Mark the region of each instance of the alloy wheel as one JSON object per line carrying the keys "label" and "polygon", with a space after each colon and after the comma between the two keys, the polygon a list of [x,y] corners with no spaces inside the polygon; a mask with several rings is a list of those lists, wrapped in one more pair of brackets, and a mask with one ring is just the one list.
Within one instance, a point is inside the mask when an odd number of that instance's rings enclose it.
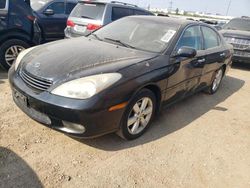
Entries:
{"label": "alloy wheel", "polygon": [[25,48],[23,46],[17,45],[13,45],[15,46],[12,46],[6,50],[5,57],[6,62],[9,66],[13,66],[12,65],[18,56],[20,52],[24,50]]}
{"label": "alloy wheel", "polygon": [[223,76],[223,72],[220,68],[219,72],[218,70],[217,73],[216,73],[214,81],[213,80],[212,90],[215,91],[217,90],[221,82]]}
{"label": "alloy wheel", "polygon": [[151,119],[153,112],[153,101],[149,98],[148,97],[144,97],[136,102],[131,111],[129,114],[127,122],[128,132],[133,135],[136,135],[142,132],[147,126]]}

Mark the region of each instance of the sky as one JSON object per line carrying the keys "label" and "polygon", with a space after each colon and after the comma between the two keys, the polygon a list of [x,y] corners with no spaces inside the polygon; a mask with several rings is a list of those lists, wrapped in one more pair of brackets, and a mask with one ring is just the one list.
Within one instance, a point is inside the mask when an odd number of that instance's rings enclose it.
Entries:
{"label": "sky", "polygon": [[[227,10],[230,0],[208,0],[204,1],[198,0],[172,0],[173,3],[173,9],[179,8],[180,10],[204,12],[216,14],[217,13],[224,15],[226,15]],[[228,16],[250,16],[250,0],[231,0],[231,5],[229,11]],[[167,8],[170,6],[170,2],[171,0],[123,0],[121,1],[139,5],[141,7],[146,7],[150,4],[152,9],[153,8]]]}

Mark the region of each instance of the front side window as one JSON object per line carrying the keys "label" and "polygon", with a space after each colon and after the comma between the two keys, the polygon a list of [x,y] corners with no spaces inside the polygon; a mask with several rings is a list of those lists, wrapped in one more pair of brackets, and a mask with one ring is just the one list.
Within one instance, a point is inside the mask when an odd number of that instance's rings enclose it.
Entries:
{"label": "front side window", "polygon": [[65,6],[64,8],[64,3],[62,2],[56,2],[58,3],[53,3],[46,8],[48,9],[52,9],[54,12],[54,14],[64,14],[65,10],[64,12],[65,8],[64,10]]}
{"label": "front side window", "polygon": [[67,3],[66,10],[66,14],[70,14],[76,5],[75,3]]}
{"label": "front side window", "polygon": [[217,33],[212,29],[208,27],[202,27],[203,34],[204,38],[204,48],[207,49],[214,48],[220,45],[219,41],[219,37]]}
{"label": "front side window", "polygon": [[0,0],[0,9],[5,9],[6,4],[6,0]]}
{"label": "front side window", "polygon": [[[159,53],[165,50],[169,46],[171,42],[178,30],[180,26],[176,24],[163,24],[160,22],[153,22],[143,18],[135,17],[126,17],[111,23],[105,26],[94,33],[100,39],[106,42],[118,44],[119,46],[119,42],[117,43],[114,41],[119,41],[126,45],[124,46],[129,46],[136,49],[146,51],[152,52]],[[94,37],[93,35],[89,37]]]}
{"label": "front side window", "polygon": [[202,49],[202,45],[201,40],[202,42],[202,37],[201,33],[200,28],[199,26],[194,26],[187,28],[181,37],[177,45],[177,50],[184,46],[186,47],[190,47],[196,49],[197,51]]}
{"label": "front side window", "polygon": [[133,14],[133,10],[127,8],[113,7],[112,12],[112,21],[114,21],[124,17],[129,16]]}
{"label": "front side window", "polygon": [[35,11],[37,11],[44,7],[47,3],[51,2],[53,0],[38,0],[40,1],[36,0],[30,0],[30,4],[32,9]]}

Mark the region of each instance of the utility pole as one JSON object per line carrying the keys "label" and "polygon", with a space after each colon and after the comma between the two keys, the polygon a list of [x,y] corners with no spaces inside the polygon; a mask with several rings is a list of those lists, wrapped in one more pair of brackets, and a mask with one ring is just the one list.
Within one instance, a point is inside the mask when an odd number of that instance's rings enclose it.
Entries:
{"label": "utility pole", "polygon": [[169,11],[172,11],[173,6],[173,2],[174,1],[170,0],[169,5]]}
{"label": "utility pole", "polygon": [[229,3],[227,9],[226,15],[227,17],[231,6],[231,4],[232,0],[229,0]]}

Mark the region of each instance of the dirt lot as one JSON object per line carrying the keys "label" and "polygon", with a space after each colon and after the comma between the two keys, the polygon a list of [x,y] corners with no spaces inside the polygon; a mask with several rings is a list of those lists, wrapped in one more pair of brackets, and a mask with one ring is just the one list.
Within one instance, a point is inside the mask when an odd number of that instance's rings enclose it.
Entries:
{"label": "dirt lot", "polygon": [[0,187],[102,187],[212,187],[250,187],[250,71],[243,67],[232,69],[224,80],[219,92],[215,95],[211,96],[201,93],[195,95],[161,112],[161,116],[155,120],[149,132],[138,140],[127,142],[122,140],[114,134],[91,140],[78,141],[49,129],[35,122],[22,113],[13,103],[7,79],[7,74],[2,71],[0,73],[0,168]]}

